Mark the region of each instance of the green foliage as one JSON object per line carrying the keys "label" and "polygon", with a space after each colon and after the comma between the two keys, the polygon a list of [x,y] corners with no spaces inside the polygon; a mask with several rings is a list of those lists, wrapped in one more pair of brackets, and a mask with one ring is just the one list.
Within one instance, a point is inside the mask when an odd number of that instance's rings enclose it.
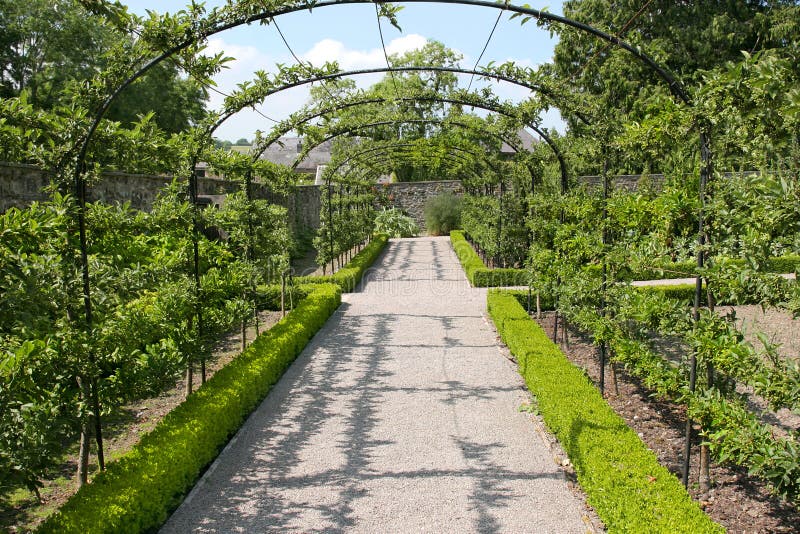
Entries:
{"label": "green foliage", "polygon": [[525,269],[488,269],[464,236],[464,232],[457,230],[450,231],[451,244],[461,264],[470,283],[475,287],[491,287],[504,286],[527,285],[530,275]]}
{"label": "green foliage", "polygon": [[345,266],[332,275],[322,276],[311,276],[299,277],[295,279],[295,283],[300,284],[331,283],[335,284],[340,287],[342,292],[349,292],[353,291],[364,275],[366,271],[374,262],[385,247],[388,242],[388,237],[384,234],[378,234]]}
{"label": "green foliage", "polygon": [[41,533],[150,532],[160,526],[250,413],[262,400],[311,338],[323,325],[340,304],[339,287],[327,284],[307,289],[308,295],[287,317],[259,337],[243,352],[170,413],[127,454],[115,462],[77,493],[55,514],[46,520],[37,531]]}
{"label": "green foliage", "polygon": [[[115,56],[120,45],[131,38],[106,20],[87,11],[81,2],[75,0],[41,1],[1,0],[0,5],[0,32],[6,40],[1,48],[3,67],[0,71],[0,96],[7,98],[18,96],[24,91],[28,93],[30,102],[39,108],[50,109],[69,104],[68,90],[71,86],[92,78],[96,72],[110,67],[121,58]],[[183,79],[174,63],[161,63],[129,90],[122,93],[110,110],[108,118],[129,126],[139,122],[139,117],[155,112],[154,120],[160,128],[169,132],[177,133],[203,118],[205,114],[204,102],[207,95],[200,85],[191,79]]]}
{"label": "green foliage", "polygon": [[519,363],[519,370],[538,402],[538,408],[547,426],[558,438],[576,469],[579,483],[608,530],[624,532],[723,532],[722,527],[713,523],[691,499],[678,480],[660,464],[655,456],[604,400],[598,391],[578,368],[572,365],[531,319],[512,295],[492,290],[488,296],[488,311],[501,336]]}
{"label": "green foliage", "polygon": [[375,215],[372,207],[372,203],[375,196],[374,186],[360,182],[352,183],[329,183],[322,195],[320,217],[321,225],[313,242],[317,252],[316,262],[320,265],[324,265],[368,239],[373,232]]}
{"label": "green foliage", "polygon": [[393,208],[389,209],[385,209],[377,213],[375,217],[375,231],[389,236],[395,238],[403,238],[414,237],[419,233],[419,229],[414,219],[406,215],[398,208]]}
{"label": "green foliage", "polygon": [[449,235],[451,231],[460,227],[460,217],[461,211],[460,198],[450,193],[445,193],[429,198],[426,203],[424,209],[424,213],[427,230],[430,235]]}

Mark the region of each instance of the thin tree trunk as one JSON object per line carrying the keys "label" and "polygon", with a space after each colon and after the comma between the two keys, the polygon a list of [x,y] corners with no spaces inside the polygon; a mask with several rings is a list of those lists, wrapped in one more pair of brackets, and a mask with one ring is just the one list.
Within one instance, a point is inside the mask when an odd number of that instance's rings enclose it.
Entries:
{"label": "thin tree trunk", "polygon": [[541,297],[539,292],[537,292],[536,295],[536,315],[537,319],[541,319],[542,314],[541,303]]}
{"label": "thin tree trunk", "polygon": [[188,397],[192,393],[193,389],[193,363],[190,361],[188,361],[185,377],[185,395]]}
{"label": "thin tree trunk", "polygon": [[[76,476],[80,488],[88,482],[88,468],[91,437],[91,417],[84,417],[80,429],[80,445],[78,459],[78,464]],[[85,381],[82,377],[78,377],[77,380],[80,392],[81,399],[88,404],[89,395],[88,388]]]}
{"label": "thin tree trunk", "polygon": [[243,351],[246,349],[247,345],[247,324],[246,320],[242,320],[241,323],[241,350]]}
{"label": "thin tree trunk", "polygon": [[282,319],[286,314],[285,300],[286,288],[286,280],[285,273],[282,273],[281,282],[281,307]]}
{"label": "thin tree trunk", "polygon": [[91,384],[91,391],[93,410],[94,434],[97,447],[97,454],[98,466],[101,471],[105,470],[104,450],[101,413],[97,384],[96,379],[92,379]]}

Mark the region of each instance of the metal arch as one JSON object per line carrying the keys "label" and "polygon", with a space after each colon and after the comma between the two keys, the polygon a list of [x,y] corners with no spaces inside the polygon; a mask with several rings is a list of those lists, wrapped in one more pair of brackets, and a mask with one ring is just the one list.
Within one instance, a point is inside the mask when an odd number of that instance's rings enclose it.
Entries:
{"label": "metal arch", "polygon": [[[477,130],[477,128],[473,125],[447,118],[448,119],[399,119],[373,122],[359,125],[337,131],[321,140],[312,146],[319,146],[327,141],[340,136],[350,134],[362,129],[379,126],[405,123],[428,124],[442,124],[446,123],[451,125],[460,127],[466,130]],[[487,131],[484,132],[508,144],[516,153],[520,153],[520,149],[515,142],[495,132]],[[292,167],[294,170],[301,160],[299,155]],[[533,173],[530,178],[534,178]]]}
{"label": "metal arch", "polygon": [[[165,59],[201,40],[235,27],[302,10],[336,5],[373,3],[380,0],[323,0],[316,3],[311,2],[288,6],[227,22],[196,35],[192,35],[153,58],[113,90],[96,111],[78,151],[75,161],[74,183],[78,206],[77,212],[86,328],[91,330],[92,316],[85,218],[86,186],[83,176],[88,147],[104,115],[122,91],[145,73]],[[692,104],[683,86],[675,77],[648,55],[615,36],[609,34],[591,26],[568,18],[532,8],[492,2],[485,0],[400,0],[400,3],[433,3],[471,5],[503,10],[573,27],[625,50],[642,62],[668,84],[671,92],[685,103]],[[700,130],[700,141],[702,157],[700,195],[703,203],[706,182],[710,171],[710,151],[708,147],[708,139],[704,131]],[[698,253],[698,264],[702,267],[702,246]],[[697,289],[700,293],[701,281],[698,277]],[[702,218],[699,234],[702,234]]]}
{"label": "metal arch", "polygon": [[[466,163],[486,164],[480,160],[471,160],[468,156],[456,153],[444,153],[444,159],[451,162]],[[381,162],[389,162],[389,157],[396,153],[400,153],[400,148],[394,147],[382,147],[386,148],[385,152],[376,154],[374,157],[379,158],[383,158]],[[473,168],[466,168],[465,170],[477,179],[481,179],[481,174]],[[342,177],[344,179],[350,176],[354,172],[363,167],[352,167],[346,171]],[[372,169],[366,170],[359,175],[360,178],[366,176],[369,171],[377,172],[374,168]],[[353,157],[356,159],[369,154],[364,154]],[[397,152],[391,152],[392,148],[397,148]]]}
{"label": "metal arch", "polygon": [[[370,147],[364,150],[355,153],[349,156],[340,162],[331,170],[326,172],[327,176],[326,181],[330,183],[331,178],[341,167],[360,156],[369,154],[373,152],[378,152],[382,150],[387,150],[396,148],[418,146],[414,143],[408,142],[397,142],[395,143],[388,143],[377,146]],[[452,146],[448,146],[447,148],[474,156],[480,160],[484,160],[487,158],[478,158],[479,155],[469,150],[460,147]],[[497,170],[489,166],[492,171],[499,174]]]}
{"label": "metal arch", "polygon": [[[77,158],[76,175],[82,174],[80,170],[83,165],[89,144],[102,118],[120,93],[137,79],[162,61],[201,40],[236,27],[303,10],[339,5],[374,3],[374,0],[323,0],[316,3],[307,3],[289,6],[227,22],[198,35],[193,35],[168,49],[149,61],[116,88],[106,99],[98,110],[82,144]],[[670,91],[684,102],[691,105],[691,102],[682,84],[671,74],[648,55],[619,38],[591,26],[566,17],[533,8],[503,3],[497,3],[484,0],[400,0],[399,3],[434,3],[468,5],[504,10],[572,27],[608,42],[626,51],[644,63],[669,85]],[[80,197],[85,198],[80,192],[80,188],[76,181],[76,188]]]}
{"label": "metal arch", "polygon": [[[465,155],[454,153],[446,153],[443,158],[448,161],[462,163],[480,162],[480,160],[473,160]],[[381,162],[389,162],[389,158],[392,154],[388,149],[383,153],[378,153],[373,157],[382,158]],[[342,176],[342,179],[346,179],[354,172],[363,167],[352,167],[345,172]],[[482,176],[474,169],[469,168],[464,169],[476,178],[480,178]],[[359,178],[365,176],[369,171],[378,172],[375,168],[369,168],[359,175]],[[401,151],[398,149],[397,154]]]}
{"label": "metal arch", "polygon": [[[359,130],[373,127],[400,124],[448,124],[460,127],[466,130],[476,130],[478,129],[466,123],[455,121],[451,119],[394,119],[360,124],[345,128],[338,129],[311,146],[313,148],[333,139],[340,136],[351,134]],[[484,132],[508,144],[518,153],[520,148],[514,145],[514,141],[505,139],[507,138],[495,132]],[[294,170],[301,160],[299,155],[292,166]]]}
{"label": "metal arch", "polygon": [[[329,177],[336,173],[340,168],[354,159],[363,155],[384,150],[399,148],[417,147],[417,144],[412,142],[398,142],[396,143],[388,143],[377,146],[370,147],[362,151],[357,152],[349,156],[337,164],[328,174]],[[446,148],[459,152],[472,155],[480,160],[486,158],[478,158],[478,154],[474,152],[461,147],[448,145]]]}
{"label": "metal arch", "polygon": [[[85,186],[81,179],[88,147],[102,118],[121,92],[136,80],[162,61],[201,40],[230,29],[247,24],[307,9],[339,5],[374,3],[374,0],[323,0],[316,3],[305,3],[301,5],[292,5],[231,21],[190,37],[171,47],[149,61],[116,88],[105,100],[95,114],[76,158],[75,186],[80,205],[85,204]],[[504,10],[572,27],[608,42],[626,51],[641,61],[667,83],[673,94],[690,106],[691,102],[683,86],[675,77],[648,55],[619,38],[591,26],[566,17],[533,8],[505,3],[497,3],[484,0],[400,0],[399,3],[433,3],[469,5]],[[80,227],[84,227],[83,210],[79,210]],[[85,249],[85,235],[81,239]],[[706,145],[701,138],[701,145]]]}
{"label": "metal arch", "polygon": [[[563,154],[558,146],[543,129],[532,123],[525,124],[536,132],[548,145],[557,157],[561,173],[561,189],[564,194],[568,189],[568,172],[566,163]],[[406,97],[410,100],[422,100],[429,99],[454,104],[467,105],[494,112],[513,119],[517,117],[498,106],[488,106],[488,105],[459,100],[454,98],[414,97]],[[258,154],[253,156],[256,160],[271,143],[268,143]],[[365,102],[366,103],[375,103],[372,98]],[[385,98],[380,101],[386,101]],[[339,109],[333,109],[334,112]]]}

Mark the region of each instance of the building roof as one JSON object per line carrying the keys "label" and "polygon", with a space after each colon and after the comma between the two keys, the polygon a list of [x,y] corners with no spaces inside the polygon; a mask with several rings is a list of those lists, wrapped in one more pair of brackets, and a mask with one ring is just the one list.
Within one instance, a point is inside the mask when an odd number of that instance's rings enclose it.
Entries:
{"label": "building roof", "polygon": [[[521,150],[531,151],[535,145],[539,142],[533,135],[523,128],[520,128],[517,133],[518,142],[517,144]],[[501,153],[508,154],[512,154],[516,152],[516,150],[505,142],[503,142],[501,148]]]}
{"label": "building roof", "polygon": [[[293,165],[297,157],[303,151],[303,139],[299,137],[282,137],[268,147],[260,157],[274,163],[290,166]],[[327,141],[312,149],[308,155],[300,162],[296,169],[299,172],[303,172],[315,174],[319,165],[324,165],[329,163],[331,159],[331,141]],[[231,148],[238,151],[249,151],[251,147],[237,147],[235,146]]]}

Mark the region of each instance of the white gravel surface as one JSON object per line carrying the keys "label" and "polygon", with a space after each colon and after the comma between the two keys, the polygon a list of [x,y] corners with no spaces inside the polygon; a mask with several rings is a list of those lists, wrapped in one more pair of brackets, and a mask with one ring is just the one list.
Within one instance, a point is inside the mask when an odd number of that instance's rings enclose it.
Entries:
{"label": "white gravel surface", "polygon": [[587,532],[582,501],[572,493],[546,442],[537,432],[530,416],[518,409],[530,399],[513,363],[504,358],[496,346],[494,329],[484,319],[486,292],[470,288],[446,237],[392,240],[358,292],[345,295],[341,307],[320,331],[162,529],[162,533],[213,532]]}

